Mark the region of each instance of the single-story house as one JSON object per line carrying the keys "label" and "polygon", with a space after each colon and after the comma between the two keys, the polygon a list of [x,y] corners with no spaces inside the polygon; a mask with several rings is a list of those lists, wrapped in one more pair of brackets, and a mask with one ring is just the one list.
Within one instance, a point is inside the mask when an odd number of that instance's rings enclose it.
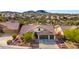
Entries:
{"label": "single-story house", "polygon": [[55,39],[57,37],[55,35],[60,32],[62,36],[63,35],[64,35],[63,31],[66,29],[74,29],[78,27],[76,26],[62,26],[56,25],[58,26],[46,25],[36,25],[32,24],[34,25],[31,24],[29,25],[23,25],[20,31],[20,34],[23,34],[30,31],[33,32],[37,32],[38,38],[39,39]]}
{"label": "single-story house", "polygon": [[8,33],[17,33],[18,31],[19,23],[15,22],[4,22],[0,23],[0,25],[1,29],[2,27],[3,32]]}
{"label": "single-story house", "polygon": [[23,34],[30,31],[31,32],[37,32],[38,38],[39,39],[55,39],[55,35],[53,26],[51,25],[34,25],[30,24],[32,25],[26,25],[22,26],[20,33],[21,34]]}

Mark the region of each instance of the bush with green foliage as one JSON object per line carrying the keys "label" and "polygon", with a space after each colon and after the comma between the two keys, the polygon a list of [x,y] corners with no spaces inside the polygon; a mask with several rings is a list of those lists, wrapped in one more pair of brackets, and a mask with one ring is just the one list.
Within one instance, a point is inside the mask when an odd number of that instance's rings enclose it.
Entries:
{"label": "bush with green foliage", "polygon": [[17,34],[12,34],[13,39],[15,39],[17,36]]}
{"label": "bush with green foliage", "polygon": [[24,41],[24,43],[31,42],[35,39],[35,37],[34,33],[30,32],[28,32],[23,35]]}
{"label": "bush with green foliage", "polygon": [[8,40],[7,43],[9,45],[13,44],[12,43],[12,40]]}
{"label": "bush with green foliage", "polygon": [[64,33],[65,37],[70,41],[75,42],[79,42],[79,29],[74,29],[70,30],[65,30]]}

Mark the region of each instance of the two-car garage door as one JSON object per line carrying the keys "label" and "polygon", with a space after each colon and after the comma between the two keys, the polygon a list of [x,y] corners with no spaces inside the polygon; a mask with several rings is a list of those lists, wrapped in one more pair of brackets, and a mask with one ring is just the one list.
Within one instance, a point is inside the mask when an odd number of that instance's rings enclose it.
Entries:
{"label": "two-car garage door", "polygon": [[54,35],[41,35],[40,34],[39,39],[54,39]]}

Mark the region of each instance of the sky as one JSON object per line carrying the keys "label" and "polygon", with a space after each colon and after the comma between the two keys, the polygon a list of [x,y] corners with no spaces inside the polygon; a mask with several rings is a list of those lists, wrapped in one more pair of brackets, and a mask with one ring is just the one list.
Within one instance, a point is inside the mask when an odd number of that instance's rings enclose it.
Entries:
{"label": "sky", "polygon": [[[79,7],[78,9],[79,5],[79,2],[76,0],[71,0],[73,1],[67,0],[0,0],[0,11],[13,11],[22,12],[30,10],[35,10],[33,11],[40,10],[45,10],[49,12],[56,13],[79,13]],[[74,5],[74,3],[75,3],[75,4]]]}
{"label": "sky", "polygon": [[79,10],[47,10],[48,12],[55,13],[62,13],[69,14],[67,13],[72,14],[79,14]]}

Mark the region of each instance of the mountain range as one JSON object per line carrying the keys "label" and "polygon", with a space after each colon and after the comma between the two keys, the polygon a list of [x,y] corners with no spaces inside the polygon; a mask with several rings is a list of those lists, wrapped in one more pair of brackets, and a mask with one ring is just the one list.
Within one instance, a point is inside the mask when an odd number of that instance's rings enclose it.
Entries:
{"label": "mountain range", "polygon": [[44,10],[39,10],[35,11],[31,10],[30,11],[22,12],[25,13],[50,13]]}

